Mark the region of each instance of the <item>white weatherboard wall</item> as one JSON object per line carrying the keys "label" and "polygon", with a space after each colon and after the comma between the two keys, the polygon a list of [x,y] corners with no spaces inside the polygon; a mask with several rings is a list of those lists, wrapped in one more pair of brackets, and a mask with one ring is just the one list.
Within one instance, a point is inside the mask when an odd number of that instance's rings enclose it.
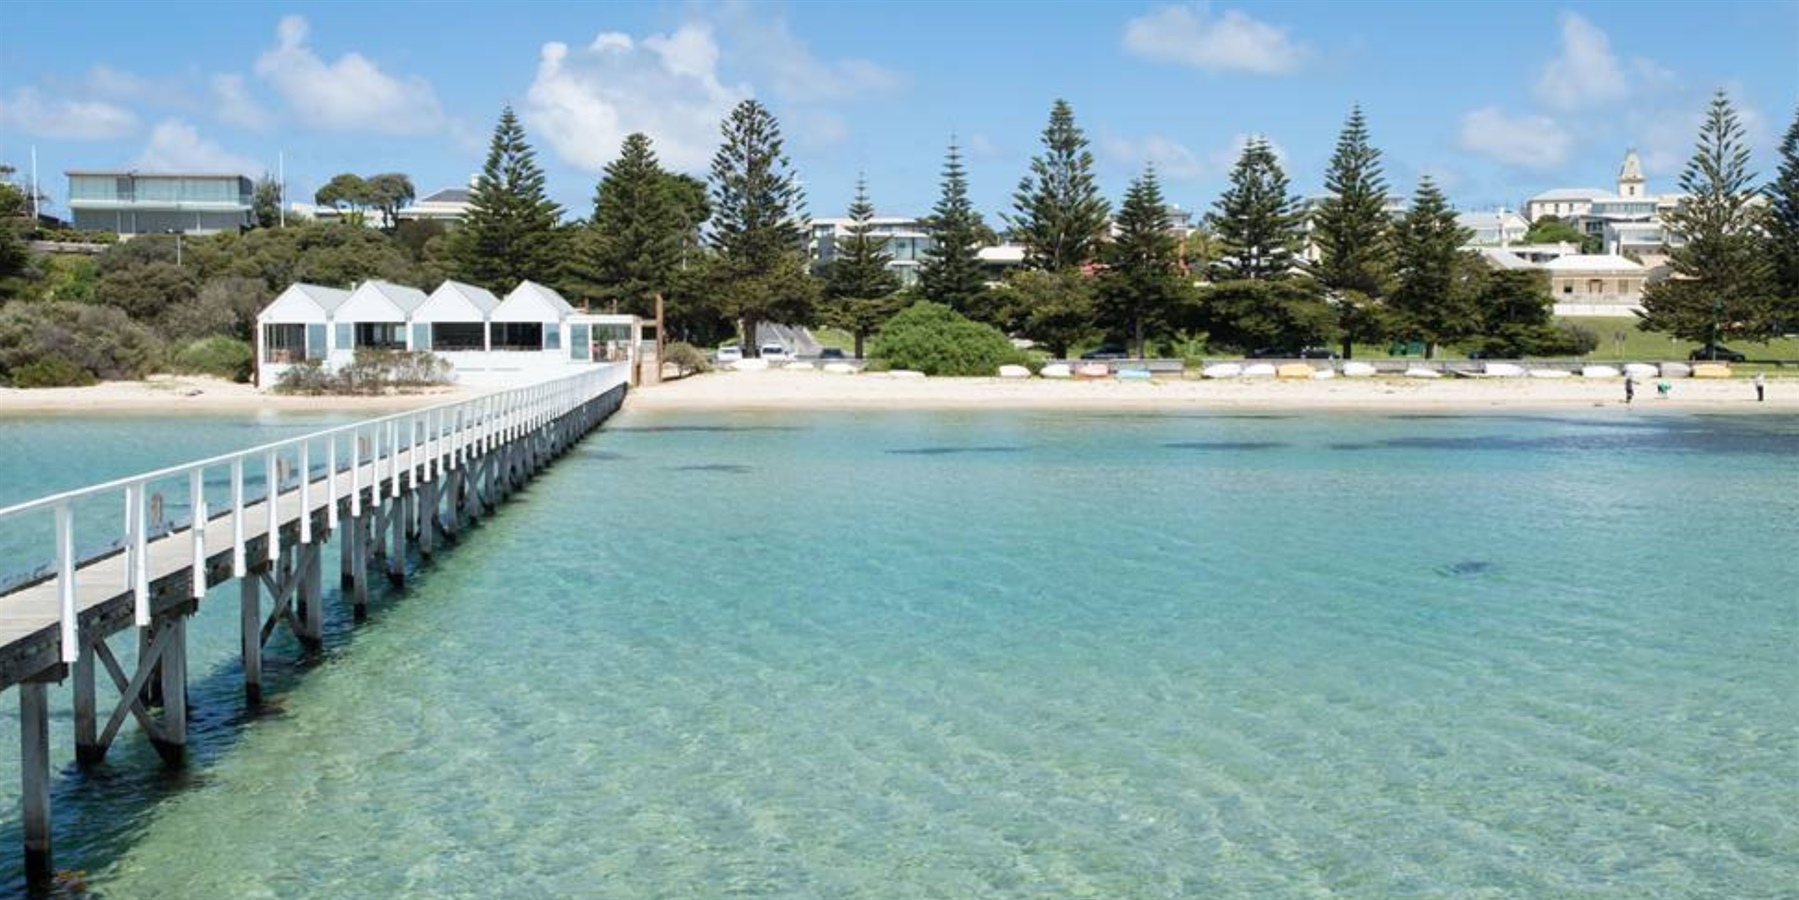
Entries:
{"label": "white weatherboard wall", "polygon": [[[481,287],[447,280],[428,296],[413,288],[372,280],[351,291],[294,284],[258,315],[259,384],[272,386],[290,365],[310,356],[334,370],[353,361],[359,326],[382,325],[409,350],[434,352],[451,364],[454,378],[461,384],[504,386],[550,378],[607,356],[636,363],[643,325],[635,316],[582,314],[550,287],[524,281],[502,300]],[[279,363],[261,345],[270,325],[297,325],[304,329],[303,351],[283,353]],[[510,326],[528,326],[510,329],[514,346],[503,346],[501,339]],[[289,330],[281,333],[292,344],[302,332]],[[525,346],[517,346],[521,329],[532,336]],[[456,338],[448,336],[445,326],[452,326]],[[452,350],[446,343],[463,345]]]}
{"label": "white weatherboard wall", "polygon": [[[301,283],[291,285],[258,314],[255,334],[259,384],[270,384],[291,365],[307,358],[328,359],[332,337],[330,324],[335,313],[349,298],[350,291]],[[273,331],[282,330],[279,326],[296,326],[301,329],[302,340],[297,352],[272,346]]]}

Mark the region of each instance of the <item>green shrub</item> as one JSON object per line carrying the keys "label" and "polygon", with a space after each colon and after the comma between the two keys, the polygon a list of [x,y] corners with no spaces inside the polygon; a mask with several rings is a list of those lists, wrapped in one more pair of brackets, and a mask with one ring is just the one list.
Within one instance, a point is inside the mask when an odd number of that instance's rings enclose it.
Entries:
{"label": "green shrub", "polygon": [[253,367],[254,349],[248,342],[222,336],[214,336],[188,342],[174,354],[173,369],[179,373],[207,375],[242,382],[248,381]]}
{"label": "green shrub", "polygon": [[675,365],[682,375],[708,371],[709,363],[706,353],[686,342],[676,342],[665,345],[663,362]]}
{"label": "green shrub", "polygon": [[352,363],[334,372],[326,370],[318,360],[308,360],[284,370],[272,389],[278,393],[303,394],[382,394],[392,390],[404,390],[448,384],[452,381],[451,366],[447,361],[427,351],[389,351],[363,348],[356,350]]}
{"label": "green shrub", "polygon": [[13,370],[10,378],[13,388],[43,388],[95,385],[97,380],[90,372],[65,359],[53,357],[44,357],[32,361]]}
{"label": "green shrub", "polygon": [[58,360],[87,372],[92,378],[109,380],[138,379],[155,367],[164,351],[154,334],[117,309],[81,303],[48,302],[44,303],[13,303],[0,308],[0,378],[13,381],[15,372],[42,360]]}
{"label": "green shrub", "polygon": [[282,371],[272,389],[277,394],[321,395],[345,392],[339,390],[340,384],[335,375],[324,369],[320,360],[310,359],[294,364]]}
{"label": "green shrub", "polygon": [[993,376],[1001,364],[1026,363],[1025,355],[1014,347],[1004,334],[990,326],[972,321],[943,305],[926,301],[916,303],[889,319],[874,340],[871,355],[892,368],[917,370],[931,376]]}

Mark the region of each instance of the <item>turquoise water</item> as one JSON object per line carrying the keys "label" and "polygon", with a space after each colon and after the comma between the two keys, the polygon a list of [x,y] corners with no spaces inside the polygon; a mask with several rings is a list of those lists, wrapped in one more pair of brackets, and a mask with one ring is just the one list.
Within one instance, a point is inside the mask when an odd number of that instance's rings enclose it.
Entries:
{"label": "turquoise water", "polygon": [[[1641,416],[1607,409],[1585,417],[1177,416],[1020,412],[685,416],[624,412],[353,631],[337,620],[324,658],[278,665],[271,713],[245,722],[232,665],[235,603],[215,596],[196,626],[195,763],[165,776],[133,734],[99,771],[63,774],[57,793],[59,859],[102,897],[1397,897],[1792,898],[1799,866],[1799,418]],[[17,821],[7,820],[0,855],[16,861]]]}

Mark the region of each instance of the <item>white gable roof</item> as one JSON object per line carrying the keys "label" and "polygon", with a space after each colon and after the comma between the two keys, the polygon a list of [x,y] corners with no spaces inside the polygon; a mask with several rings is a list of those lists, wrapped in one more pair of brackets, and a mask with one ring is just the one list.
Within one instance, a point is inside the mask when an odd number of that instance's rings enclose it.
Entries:
{"label": "white gable roof", "polygon": [[258,321],[265,323],[295,323],[324,322],[351,296],[348,291],[315,285],[296,283],[291,285],[266,306],[258,315]]}
{"label": "white gable roof", "polygon": [[1551,190],[1531,197],[1529,202],[1550,201],[1572,201],[1602,199],[1616,199],[1612,192],[1594,188],[1561,188]]}
{"label": "white gable roof", "polygon": [[545,286],[528,280],[520,283],[492,312],[490,320],[496,322],[560,322],[576,311],[559,293]]}
{"label": "white gable roof", "polygon": [[427,298],[423,292],[416,289],[372,279],[359,285],[337,310],[334,318],[339,321],[360,322],[399,322],[407,320],[411,312],[423,304]]}
{"label": "white gable roof", "polygon": [[1644,267],[1629,259],[1621,256],[1608,254],[1577,254],[1558,257],[1543,266],[1551,271],[1608,272],[1641,272]]}
{"label": "white gable roof", "polygon": [[1479,250],[1486,262],[1495,268],[1509,270],[1534,268],[1531,264],[1508,250],[1501,248],[1486,247]]}
{"label": "white gable roof", "polygon": [[417,322],[457,322],[472,323],[485,321],[501,301],[484,288],[447,279],[419,306],[412,311],[412,321]]}

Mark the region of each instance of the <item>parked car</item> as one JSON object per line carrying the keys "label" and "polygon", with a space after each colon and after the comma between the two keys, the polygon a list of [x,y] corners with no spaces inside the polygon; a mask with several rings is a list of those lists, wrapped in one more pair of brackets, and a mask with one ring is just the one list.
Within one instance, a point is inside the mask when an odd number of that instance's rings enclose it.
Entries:
{"label": "parked car", "polygon": [[1307,346],[1298,348],[1286,347],[1277,347],[1259,348],[1248,354],[1248,358],[1261,359],[1317,359],[1334,360],[1338,358],[1338,354],[1330,348]]}
{"label": "parked car", "polygon": [[765,343],[759,347],[758,354],[761,358],[770,362],[783,362],[792,361],[793,357],[784,345],[777,343]]}
{"label": "parked car", "polygon": [[1106,345],[1081,354],[1080,359],[1085,360],[1120,360],[1129,358],[1129,353],[1127,349],[1116,345]]}
{"label": "parked car", "polygon": [[1689,361],[1722,361],[1738,363],[1742,363],[1747,360],[1745,355],[1722,345],[1714,344],[1706,344],[1692,351],[1689,355]]}
{"label": "parked car", "polygon": [[826,347],[821,349],[818,359],[826,361],[838,361],[845,360],[847,357],[842,349],[833,347]]}
{"label": "parked car", "polygon": [[715,354],[715,362],[720,365],[727,365],[743,360],[742,348],[735,345],[726,345],[718,348]]}

